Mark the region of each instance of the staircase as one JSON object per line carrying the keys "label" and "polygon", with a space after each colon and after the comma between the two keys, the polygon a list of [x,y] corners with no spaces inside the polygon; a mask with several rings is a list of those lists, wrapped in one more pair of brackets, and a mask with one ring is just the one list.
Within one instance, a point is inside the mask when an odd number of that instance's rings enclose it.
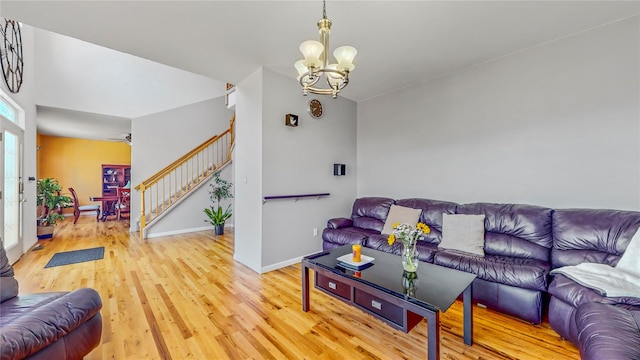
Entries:
{"label": "staircase", "polygon": [[219,170],[231,162],[232,149],[235,138],[235,113],[226,131],[212,137],[138,185],[134,189],[141,191],[141,213],[139,227],[141,239],[145,239],[149,228],[197,189],[205,184],[215,171]]}

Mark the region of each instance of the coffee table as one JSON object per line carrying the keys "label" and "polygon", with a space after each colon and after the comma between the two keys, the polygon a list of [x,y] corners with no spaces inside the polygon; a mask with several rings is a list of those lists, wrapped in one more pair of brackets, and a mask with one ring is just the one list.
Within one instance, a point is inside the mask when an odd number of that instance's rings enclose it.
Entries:
{"label": "coffee table", "polygon": [[440,312],[445,312],[462,293],[463,299],[463,335],[465,344],[471,345],[473,341],[473,330],[472,283],[476,275],[428,263],[421,262],[415,275],[403,271],[400,256],[363,247],[362,254],[374,258],[370,265],[359,270],[346,267],[336,259],[340,256],[351,253],[351,245],[341,247],[304,257],[302,261],[302,309],[305,313],[310,309],[309,288],[309,268],[315,271],[315,287],[320,290],[370,314],[397,329],[408,332],[426,316],[428,325],[428,360],[440,359]]}

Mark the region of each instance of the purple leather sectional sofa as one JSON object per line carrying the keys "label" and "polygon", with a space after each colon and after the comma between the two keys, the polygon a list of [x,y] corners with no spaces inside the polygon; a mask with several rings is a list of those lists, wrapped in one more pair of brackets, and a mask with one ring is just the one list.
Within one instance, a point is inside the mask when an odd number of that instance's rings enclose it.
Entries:
{"label": "purple leather sectional sofa", "polygon": [[[571,280],[563,275],[559,274],[554,276],[548,289],[550,295],[549,310],[549,323],[562,337],[569,340],[580,347],[583,360],[607,359],[611,360],[626,359],[640,359],[640,298],[608,298]],[[553,231],[554,245],[551,255],[551,263],[554,268],[586,262],[607,264],[615,266],[640,225],[640,213],[628,211],[576,209],[554,210],[553,219]]]}
{"label": "purple leather sectional sofa", "polygon": [[[323,249],[329,249],[348,244],[356,244],[400,255],[401,244],[387,245],[387,236],[380,233],[392,204],[423,210],[419,220],[431,227],[431,232],[418,242],[420,260],[476,274],[478,278],[473,282],[473,298],[477,303],[535,324],[540,323],[550,295],[549,322],[558,333],[578,346],[584,359],[640,359],[640,299],[628,298],[605,298],[561,275],[553,277],[548,274],[554,268],[586,262],[597,262],[615,265],[640,224],[640,212],[625,211],[570,209],[559,210],[523,204],[501,204],[481,203],[465,204],[425,199],[407,199],[397,200],[379,197],[358,198],[354,203],[351,217],[330,219],[323,233]],[[453,214],[485,214],[485,256],[437,247],[442,238],[442,213]]]}
{"label": "purple leather sectional sofa", "polygon": [[102,329],[102,319],[100,313],[102,302],[96,290],[85,288],[70,292],[55,292],[24,295],[18,296],[18,284],[14,277],[13,269],[9,263],[3,247],[0,243],[0,359],[81,359],[100,344]]}

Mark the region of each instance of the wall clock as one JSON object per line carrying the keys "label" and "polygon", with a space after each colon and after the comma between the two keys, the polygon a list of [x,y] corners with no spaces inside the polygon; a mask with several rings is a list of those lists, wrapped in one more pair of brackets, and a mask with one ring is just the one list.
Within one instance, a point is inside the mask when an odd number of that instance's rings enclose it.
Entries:
{"label": "wall clock", "polygon": [[312,117],[317,119],[318,118],[322,117],[323,113],[323,107],[322,103],[318,100],[317,99],[313,99],[309,101],[308,108],[309,113]]}
{"label": "wall clock", "polygon": [[2,37],[0,47],[1,59],[0,63],[4,79],[7,86],[12,93],[18,93],[20,89],[23,79],[23,72],[24,66],[21,33],[19,23],[13,20],[4,19],[0,30]]}

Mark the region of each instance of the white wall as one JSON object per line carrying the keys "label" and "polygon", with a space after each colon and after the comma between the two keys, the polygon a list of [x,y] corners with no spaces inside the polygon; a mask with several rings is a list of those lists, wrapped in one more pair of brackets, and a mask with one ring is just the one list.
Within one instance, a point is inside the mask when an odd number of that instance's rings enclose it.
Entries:
{"label": "white wall", "polygon": [[[320,119],[312,119],[307,112],[307,103],[314,96],[304,97],[297,82],[266,69],[260,69],[237,85],[237,135],[234,159],[236,184],[235,201],[235,254],[234,258],[258,272],[268,271],[299,262],[301,257],[322,250],[321,234],[329,217],[348,216],[356,193],[356,103],[342,98],[318,97],[324,103],[325,115]],[[262,204],[263,196],[320,193],[330,192],[330,197],[295,200],[272,200]],[[285,115],[289,113],[299,115],[300,126],[294,128],[285,126]],[[347,175],[343,177],[333,177],[333,163],[347,164]],[[312,235],[314,227],[319,231],[317,236]]]}
{"label": "white wall", "polygon": [[[138,118],[132,119],[132,149],[131,153],[132,183],[135,186],[197,146],[213,136],[226,130],[233,115],[233,111],[226,108],[223,97],[217,98]],[[156,224],[149,228],[149,235],[195,231],[205,227],[203,209],[209,202],[207,190],[207,184],[185,201],[185,205],[178,207]],[[133,231],[137,230],[140,216],[140,194],[137,190],[132,193],[131,219],[131,227]]]}
{"label": "white wall", "polygon": [[527,203],[556,207],[590,207],[640,210],[640,25],[636,17],[534,48],[368,101],[358,104],[358,196],[381,195],[397,198],[420,197],[455,201],[460,203],[481,201]]}
{"label": "white wall", "polygon": [[168,110],[184,105],[222,96],[225,91],[224,83],[216,80],[125,53],[41,29],[36,29],[36,40],[39,54],[35,64],[38,74],[36,93],[39,105],[130,118],[135,118]]}
{"label": "white wall", "polygon": [[261,205],[262,193],[262,135],[263,71],[261,67],[245,79],[238,83],[236,87],[236,138],[233,159],[235,181],[234,238],[234,259],[242,263],[257,272],[261,272],[262,264],[261,258],[262,246],[262,209]]}
{"label": "white wall", "polygon": [[2,78],[0,81],[3,91],[13,100],[20,105],[25,112],[25,125],[23,151],[23,168],[22,175],[24,183],[24,199],[27,201],[23,203],[23,221],[22,225],[23,235],[23,247],[24,253],[37,242],[36,231],[36,219],[37,215],[36,196],[36,181],[27,181],[29,177],[37,178],[36,159],[36,102],[35,98],[36,84],[35,80],[36,76],[34,63],[37,55],[34,43],[34,28],[24,24],[21,31],[23,46],[24,72],[23,83],[18,94],[11,94]]}
{"label": "white wall", "polygon": [[[297,82],[268,70],[264,70],[263,117],[262,182],[263,196],[323,193],[331,193],[329,197],[294,200],[271,200],[263,205],[262,228],[262,268],[267,270],[299,261],[299,257],[323,250],[321,234],[329,218],[349,215],[356,194],[356,103],[341,97],[334,99],[328,96],[303,96],[300,86]],[[308,102],[315,97],[323,103],[324,113],[321,119],[313,119],[307,112]],[[299,127],[285,127],[285,116],[288,112],[299,116]],[[333,163],[347,164],[347,176],[333,176]],[[315,227],[319,235],[312,235]]]}
{"label": "white wall", "polygon": [[[209,222],[207,217],[203,211],[203,209],[214,205],[210,200],[209,194],[210,184],[214,182],[210,179],[181,202],[179,206],[169,212],[156,224],[148,228],[148,238],[205,230],[209,229],[213,232],[214,228]],[[233,183],[232,166],[225,166],[220,173],[221,178]],[[227,205],[231,204],[233,199],[221,201],[221,205],[225,210]],[[225,226],[233,227],[233,216],[225,222]],[[134,217],[139,218],[138,213],[134,213]]]}

